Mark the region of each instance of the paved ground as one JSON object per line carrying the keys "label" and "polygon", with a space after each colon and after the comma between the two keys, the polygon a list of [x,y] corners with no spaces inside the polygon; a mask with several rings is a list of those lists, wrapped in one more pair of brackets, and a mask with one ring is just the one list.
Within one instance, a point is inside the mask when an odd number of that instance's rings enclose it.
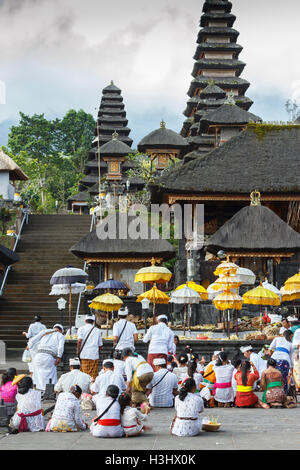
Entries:
{"label": "paved ground", "polygon": [[[133,451],[134,456],[134,449],[155,451],[164,450],[184,451],[193,450],[243,450],[247,449],[260,450],[300,450],[300,404],[294,409],[265,410],[257,409],[206,409],[201,416],[218,416],[222,425],[219,431],[212,433],[203,432],[198,436],[190,438],[180,438],[170,435],[169,428],[175,409],[152,410],[149,420],[154,429],[143,436],[133,438],[107,439],[98,439],[91,436],[88,431],[75,433],[22,433],[15,435],[5,435],[5,428],[0,428],[0,450],[98,450],[115,451],[120,450]],[[82,417],[89,422],[94,415],[90,413],[89,416]]]}

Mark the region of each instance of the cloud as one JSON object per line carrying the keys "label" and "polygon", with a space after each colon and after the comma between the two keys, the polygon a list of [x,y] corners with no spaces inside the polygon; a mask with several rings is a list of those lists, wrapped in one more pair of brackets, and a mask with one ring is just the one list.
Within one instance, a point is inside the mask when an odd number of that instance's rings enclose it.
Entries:
{"label": "cloud", "polygon": [[[135,143],[159,124],[162,117],[167,121],[167,125],[179,131],[185,118],[182,114],[186,105],[188,88],[192,79],[191,74],[203,1],[195,0],[127,0],[116,0],[112,3],[100,0],[0,0],[0,37],[1,79],[5,82],[7,90],[7,104],[0,106],[0,122],[17,119],[19,110],[27,113],[44,112],[49,117],[61,116],[70,108],[82,108],[95,115],[101,99],[101,90],[113,79],[122,91],[132,133]],[[287,8],[283,7],[282,1],[233,0],[233,13],[238,17],[234,26],[240,33],[238,41],[244,48],[240,57],[247,65],[242,76],[250,81],[251,86],[246,94],[256,102],[250,110],[271,121],[273,110],[277,119],[285,119],[284,101],[291,98],[299,99],[300,62],[296,59],[300,5],[298,0],[289,0]]]}

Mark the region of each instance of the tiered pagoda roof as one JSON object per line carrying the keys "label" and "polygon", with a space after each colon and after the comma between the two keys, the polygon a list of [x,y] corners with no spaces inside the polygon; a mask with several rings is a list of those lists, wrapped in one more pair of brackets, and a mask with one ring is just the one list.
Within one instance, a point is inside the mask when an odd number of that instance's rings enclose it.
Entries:
{"label": "tiered pagoda roof", "polygon": [[[113,82],[102,90],[102,97],[98,113],[97,121],[97,125],[94,132],[95,137],[88,155],[88,161],[85,166],[84,170],[85,176],[80,182],[80,191],[87,191],[93,195],[99,193],[99,180],[98,171],[99,167],[98,160],[98,153],[100,145],[100,168],[101,178],[107,175],[108,167],[107,159],[104,161],[103,157],[123,157],[132,152],[131,147],[133,141],[129,136],[131,130],[128,126],[128,120],[126,116],[125,106],[121,94],[121,89],[116,86]],[[113,135],[117,132],[117,139],[113,139]]]}
{"label": "tiered pagoda roof", "polygon": [[203,6],[203,11],[200,21],[200,29],[197,39],[198,45],[194,57],[195,61],[192,72],[193,79],[188,92],[189,99],[184,114],[188,118],[184,123],[180,134],[188,140],[191,150],[199,150],[203,154],[213,149],[207,145],[208,139],[201,135],[199,122],[205,112],[222,106],[228,93],[233,93],[236,105],[247,111],[252,104],[252,100],[244,95],[250,85],[248,81],[240,77],[246,64],[239,60],[239,55],[243,48],[236,43],[239,32],[233,28],[236,17],[231,13],[232,5],[228,0],[206,0]]}

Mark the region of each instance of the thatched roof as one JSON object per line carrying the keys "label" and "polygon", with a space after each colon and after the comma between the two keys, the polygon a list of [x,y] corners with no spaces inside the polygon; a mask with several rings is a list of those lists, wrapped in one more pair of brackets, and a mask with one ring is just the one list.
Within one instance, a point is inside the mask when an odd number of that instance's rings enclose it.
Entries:
{"label": "thatched roof", "polygon": [[188,149],[188,144],[186,140],[180,135],[174,131],[166,128],[161,124],[160,128],[153,131],[146,136],[139,142],[138,147],[139,152],[145,152],[148,148],[169,149],[175,149],[184,150]]}
{"label": "thatched roof", "polygon": [[0,149],[0,172],[5,171],[9,171],[10,177],[13,177],[18,180],[22,180],[24,181],[29,179],[29,178],[21,169],[8,155],[4,153],[2,149]]}
{"label": "thatched roof", "polygon": [[126,144],[120,140],[116,139],[113,138],[113,139],[106,143],[100,147],[100,154],[102,157],[105,156],[126,156],[130,153],[132,153],[132,149]]}
{"label": "thatched roof", "polygon": [[202,117],[201,121],[201,125],[206,126],[212,124],[229,124],[231,125],[236,124],[240,125],[244,124],[248,124],[250,122],[262,122],[261,118],[243,109],[238,106],[233,104],[229,104],[225,102],[223,105],[214,110],[208,112]]}
{"label": "thatched roof", "polygon": [[[131,239],[127,229],[127,239],[119,239],[119,229],[120,225],[124,228],[124,225],[117,215],[116,220],[116,239],[100,239],[97,234],[101,229],[106,232],[110,223],[114,223],[114,214],[105,218],[101,225],[101,228],[90,232],[69,249],[73,254],[82,259],[86,257],[91,257],[108,258],[106,257],[117,258],[127,257],[144,258],[149,256],[161,257],[166,260],[174,257],[176,253],[174,248],[168,241],[161,238],[157,238],[157,232],[142,221],[138,230],[142,233],[147,233],[148,239]],[[133,220],[137,218],[132,216],[128,216],[127,228],[131,230]]]}
{"label": "thatched roof", "polygon": [[202,14],[200,22],[200,26],[204,27],[205,26],[207,25],[209,21],[221,20],[226,21],[228,26],[232,27],[236,19],[236,16],[232,14],[228,13],[221,13],[223,12],[213,13],[210,12]]}
{"label": "thatched roof", "polygon": [[220,249],[228,250],[255,251],[277,251],[300,250],[300,235],[271,210],[267,206],[248,206],[241,209],[212,236],[208,240],[206,244],[209,251],[216,252]]}
{"label": "thatched roof", "polygon": [[203,12],[207,12],[212,10],[211,9],[215,10],[216,9],[221,9],[227,11],[225,12],[230,12],[232,8],[232,3],[226,0],[206,0],[203,6]]}
{"label": "thatched roof", "polygon": [[8,266],[17,262],[18,262],[20,258],[19,258],[18,254],[2,245],[0,245],[0,264],[3,264],[4,266]]}
{"label": "thatched roof", "polygon": [[300,126],[276,126],[261,124],[248,124],[247,129],[212,151],[188,163],[179,166],[161,177],[157,182],[153,191],[157,191],[173,193],[239,193],[248,194],[255,189],[263,193],[277,193],[300,192],[300,170],[299,159],[300,137]]}

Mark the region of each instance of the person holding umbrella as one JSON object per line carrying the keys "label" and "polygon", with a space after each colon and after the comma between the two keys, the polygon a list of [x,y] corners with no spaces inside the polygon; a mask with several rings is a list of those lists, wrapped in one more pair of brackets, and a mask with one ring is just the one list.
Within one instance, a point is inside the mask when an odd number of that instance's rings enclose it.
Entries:
{"label": "person holding umbrella", "polygon": [[29,341],[28,345],[30,349],[38,342],[38,349],[33,361],[33,382],[39,390],[45,391],[46,387],[50,379],[54,386],[57,382],[57,371],[56,367],[61,360],[64,350],[65,338],[63,334],[63,326],[59,324],[55,324],[52,329],[43,330],[32,338]]}
{"label": "person holding umbrella", "polygon": [[154,370],[153,360],[157,358],[162,358],[167,361],[168,352],[172,349],[174,342],[174,334],[172,330],[167,326],[168,319],[166,315],[159,315],[157,318],[159,324],[151,326],[146,334],[143,339],[144,344],[150,342],[148,352],[147,360]]}
{"label": "person holding umbrella", "polygon": [[95,380],[98,375],[98,366],[99,358],[102,348],[103,344],[101,331],[95,324],[95,315],[87,315],[85,321],[85,325],[79,328],[78,332],[77,351],[77,355],[80,359],[81,363],[81,371],[85,373],[90,375]]}

